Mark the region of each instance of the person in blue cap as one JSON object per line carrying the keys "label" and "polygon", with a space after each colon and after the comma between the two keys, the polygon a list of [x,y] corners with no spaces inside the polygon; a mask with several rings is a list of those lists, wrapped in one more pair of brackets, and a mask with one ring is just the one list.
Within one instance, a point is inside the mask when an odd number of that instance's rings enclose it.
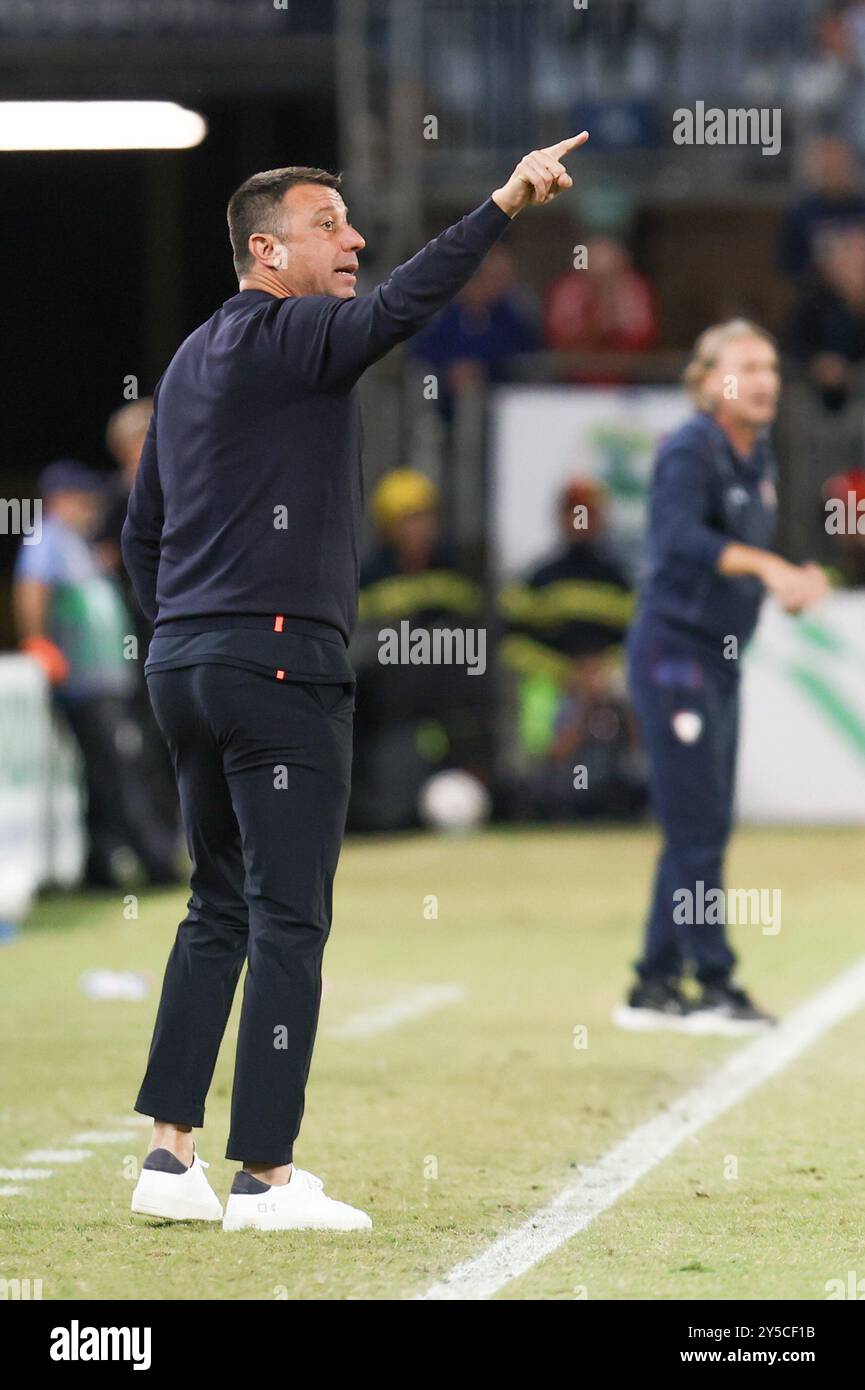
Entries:
{"label": "person in blue cap", "polygon": [[[780,391],[779,359],[771,336],[753,323],[738,318],[709,328],[699,339],[684,378],[697,412],[660,446],[650,492],[647,571],[628,641],[630,691],[648,754],[651,799],[663,836],[636,983],[613,1017],[618,1026],[638,1030],[667,1027],[690,1032],[745,1033],[767,1027],[774,1021],[733,978],[736,958],[727,939],[723,861],[732,823],[742,653],[755,629],[762,598],[768,590],[788,613],[799,613],[822,599],[828,587],[822,570],[814,564],[793,565],[770,550],[776,519],[776,468],[768,436]],[[680,982],[691,969],[701,990],[694,1002],[683,993]]]}
{"label": "person in blue cap", "polygon": [[173,830],[160,824],[141,776],[138,754],[142,736],[132,703],[134,687],[134,625],[117,583],[102,568],[94,540],[106,503],[103,474],[74,459],[58,459],[44,468],[37,481],[44,518],[33,542],[20,545],[14,574],[14,609],[21,649],[39,664],[52,688],[55,703],[69,725],[81,751],[87,798],[87,881],[91,886],[107,887],[125,883],[132,867],[131,850],[151,884],[169,884],[178,881],[178,845]]}

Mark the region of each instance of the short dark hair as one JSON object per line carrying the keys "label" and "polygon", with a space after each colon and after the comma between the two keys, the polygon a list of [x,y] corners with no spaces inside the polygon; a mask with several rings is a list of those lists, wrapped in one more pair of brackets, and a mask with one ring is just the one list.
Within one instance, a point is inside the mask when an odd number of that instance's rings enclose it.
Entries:
{"label": "short dark hair", "polygon": [[248,238],[257,231],[279,235],[282,225],[282,198],[291,187],[303,184],[316,184],[338,190],[341,186],[341,176],[318,168],[302,166],[290,166],[257,173],[248,178],[234,193],[228,203],[227,216],[235,269],[239,277],[250,268],[253,259],[248,249]]}

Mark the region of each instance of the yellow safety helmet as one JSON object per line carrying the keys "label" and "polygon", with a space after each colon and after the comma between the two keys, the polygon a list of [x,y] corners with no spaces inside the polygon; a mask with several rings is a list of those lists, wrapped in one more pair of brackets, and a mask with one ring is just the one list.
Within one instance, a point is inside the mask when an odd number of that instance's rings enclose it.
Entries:
{"label": "yellow safety helmet", "polygon": [[435,484],[420,472],[409,469],[396,469],[383,476],[374,489],[371,500],[371,510],[375,524],[380,531],[386,532],[402,517],[411,513],[435,510],[439,507],[439,492]]}

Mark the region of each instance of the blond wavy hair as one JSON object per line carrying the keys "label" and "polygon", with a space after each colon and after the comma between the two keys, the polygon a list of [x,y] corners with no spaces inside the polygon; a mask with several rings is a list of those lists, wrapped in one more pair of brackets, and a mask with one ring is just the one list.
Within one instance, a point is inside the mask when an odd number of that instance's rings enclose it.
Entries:
{"label": "blond wavy hair", "polygon": [[730,342],[738,338],[755,337],[762,339],[777,350],[777,344],[774,338],[768,331],[752,321],[742,318],[734,318],[709,327],[696,340],[691,359],[682,377],[683,383],[695,405],[701,410],[711,410],[715,404],[706,394],[704,388],[706,379],[716,366],[724,347]]}

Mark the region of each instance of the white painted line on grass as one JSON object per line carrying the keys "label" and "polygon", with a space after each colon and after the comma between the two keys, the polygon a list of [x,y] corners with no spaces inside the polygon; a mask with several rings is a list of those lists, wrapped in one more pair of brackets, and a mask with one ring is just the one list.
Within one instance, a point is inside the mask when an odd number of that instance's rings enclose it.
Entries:
{"label": "white painted line on grass", "polygon": [[72,1136],[69,1142],[74,1145],[104,1145],[128,1142],[136,1137],[132,1130],[116,1130],[114,1131],[87,1131]]}
{"label": "white painted line on grass", "polygon": [[54,1176],[53,1170],[41,1168],[5,1168],[0,1168],[0,1179],[9,1180],[14,1182],[43,1180]]}
{"label": "white painted line on grass", "polygon": [[25,1161],[33,1163],[75,1164],[92,1157],[91,1151],[79,1148],[73,1149],[44,1149],[34,1150],[25,1155]]}
{"label": "white painted line on grass", "polygon": [[700,1084],[682,1096],[660,1115],[638,1127],[596,1163],[581,1167],[580,1176],[561,1190],[549,1204],[512,1231],[501,1236],[481,1253],[455,1266],[445,1277],[417,1298],[429,1300],[482,1300],[491,1298],[509,1282],[521,1276],[593,1222],[685,1140],[706,1126],[779,1072],[825,1033],[865,1005],[865,956],[827,986],[788,1015],[780,1025],[734,1052]]}
{"label": "white painted line on grass", "polygon": [[[90,1145],[130,1143],[138,1139],[137,1129],[141,1126],[149,1127],[150,1122],[146,1117],[134,1115],[129,1117],[116,1117],[105,1122],[127,1128],[102,1131],[86,1131],[73,1136],[68,1142],[73,1145]],[[82,1147],[73,1148],[35,1149],[25,1155],[25,1162],[36,1164],[52,1163],[58,1165],[71,1165],[93,1157],[91,1151]],[[18,1182],[31,1182],[56,1176],[52,1168],[31,1167],[27,1168],[0,1168],[0,1179],[12,1179]],[[7,1184],[0,1186],[0,1197],[22,1195],[28,1190],[24,1187]]]}
{"label": "white painted line on grass", "polygon": [[330,1038],[341,1040],[362,1040],[390,1031],[404,1023],[412,1022],[429,1015],[444,1007],[463,1002],[465,998],[465,988],[458,984],[424,985],[407,991],[374,1008],[350,1016],[342,1023],[326,1030]]}

